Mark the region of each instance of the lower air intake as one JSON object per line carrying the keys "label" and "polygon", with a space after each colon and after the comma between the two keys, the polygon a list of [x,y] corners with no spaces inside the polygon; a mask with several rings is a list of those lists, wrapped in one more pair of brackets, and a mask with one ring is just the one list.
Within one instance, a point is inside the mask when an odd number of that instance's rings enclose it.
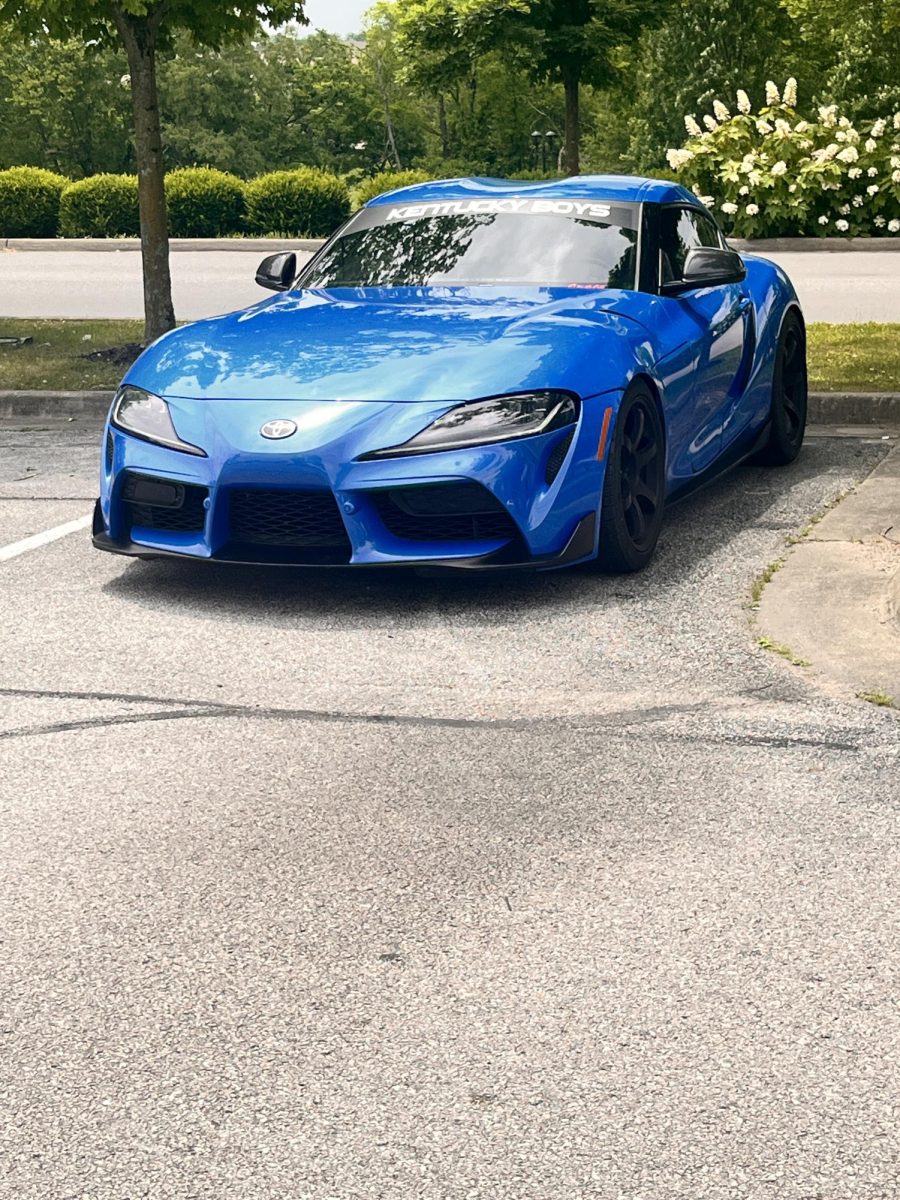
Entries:
{"label": "lower air intake", "polygon": [[350,542],[334,496],[330,491],[319,490],[295,491],[248,489],[232,491],[230,495],[230,543],[224,554],[225,558],[249,553],[274,561],[321,562],[348,561],[351,553]]}
{"label": "lower air intake", "polygon": [[509,540],[519,537],[518,527],[501,502],[479,483],[468,481],[459,483],[427,485],[372,493],[373,500],[381,520],[390,533],[403,540],[418,541],[470,541]]}

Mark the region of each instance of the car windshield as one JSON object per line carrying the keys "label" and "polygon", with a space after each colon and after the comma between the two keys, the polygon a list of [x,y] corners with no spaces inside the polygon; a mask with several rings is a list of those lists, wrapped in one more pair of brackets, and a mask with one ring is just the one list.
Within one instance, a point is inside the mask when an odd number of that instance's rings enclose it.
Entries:
{"label": "car windshield", "polygon": [[384,204],[363,209],[301,275],[296,286],[308,288],[355,288],[456,285],[531,285],[634,289],[639,206],[606,203],[588,199],[538,200],[516,198],[495,200],[457,200],[398,205]]}

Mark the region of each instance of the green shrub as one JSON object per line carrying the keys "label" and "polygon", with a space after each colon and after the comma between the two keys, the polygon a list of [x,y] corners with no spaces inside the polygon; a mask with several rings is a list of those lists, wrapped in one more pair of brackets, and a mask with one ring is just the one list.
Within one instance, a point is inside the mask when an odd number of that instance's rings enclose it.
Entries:
{"label": "green shrub", "polygon": [[241,226],[243,211],[243,182],[236,176],[212,168],[184,168],[166,174],[165,185],[170,234],[175,237],[215,237],[238,232]]}
{"label": "green shrub", "polygon": [[350,212],[350,199],[347,187],[337,176],[309,167],[302,167],[294,170],[277,171],[259,176],[245,184],[244,193],[247,225],[250,230],[263,234],[278,231],[288,236],[315,237],[330,234]]}
{"label": "green shrub", "polygon": [[766,103],[755,112],[746,91],[738,90],[736,114],[716,99],[713,115],[703,116],[703,128],[692,115],[684,117],[688,138],[683,147],[668,150],[667,157],[678,178],[719,215],[727,231],[738,237],[757,238],[780,236],[872,236],[900,234],[900,112],[864,123],[861,131],[833,105],[819,107],[815,116],[798,119],[796,80],[789,79],[782,95],[772,81],[766,85]]}
{"label": "green shrub", "polygon": [[0,237],[53,237],[57,234],[61,193],[69,182],[65,177],[40,168],[22,166],[0,171]]}
{"label": "green shrub", "polygon": [[353,209],[361,208],[372,199],[386,192],[414,184],[426,182],[433,177],[423,171],[416,169],[397,172],[382,172],[361,181],[353,190]]}
{"label": "green shrub", "polygon": [[98,174],[68,185],[62,194],[60,209],[60,233],[67,237],[98,237],[137,236],[140,231],[138,204],[138,185],[136,176],[109,174]]}

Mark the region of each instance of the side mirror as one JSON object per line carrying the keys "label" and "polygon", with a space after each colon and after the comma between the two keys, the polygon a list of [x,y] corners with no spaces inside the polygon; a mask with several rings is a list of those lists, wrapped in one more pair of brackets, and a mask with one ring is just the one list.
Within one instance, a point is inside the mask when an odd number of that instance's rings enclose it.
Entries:
{"label": "side mirror", "polygon": [[689,250],[681,279],[664,283],[659,287],[662,295],[676,295],[687,290],[741,282],[746,276],[746,269],[740,255],[733,250],[714,247],[702,247]]}
{"label": "side mirror", "polygon": [[292,252],[281,252],[265,257],[256,271],[255,282],[265,288],[276,291],[284,291],[289,289],[297,274],[296,254]]}

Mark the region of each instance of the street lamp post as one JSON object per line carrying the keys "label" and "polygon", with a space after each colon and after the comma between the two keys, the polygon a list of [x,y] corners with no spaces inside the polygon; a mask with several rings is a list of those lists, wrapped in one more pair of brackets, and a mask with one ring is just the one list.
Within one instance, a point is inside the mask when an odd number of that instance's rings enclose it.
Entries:
{"label": "street lamp post", "polygon": [[541,169],[545,174],[547,169],[548,149],[552,154],[554,140],[559,136],[555,130],[549,130],[543,133],[539,130],[533,130],[531,134],[533,165],[537,168],[538,151],[540,151]]}

